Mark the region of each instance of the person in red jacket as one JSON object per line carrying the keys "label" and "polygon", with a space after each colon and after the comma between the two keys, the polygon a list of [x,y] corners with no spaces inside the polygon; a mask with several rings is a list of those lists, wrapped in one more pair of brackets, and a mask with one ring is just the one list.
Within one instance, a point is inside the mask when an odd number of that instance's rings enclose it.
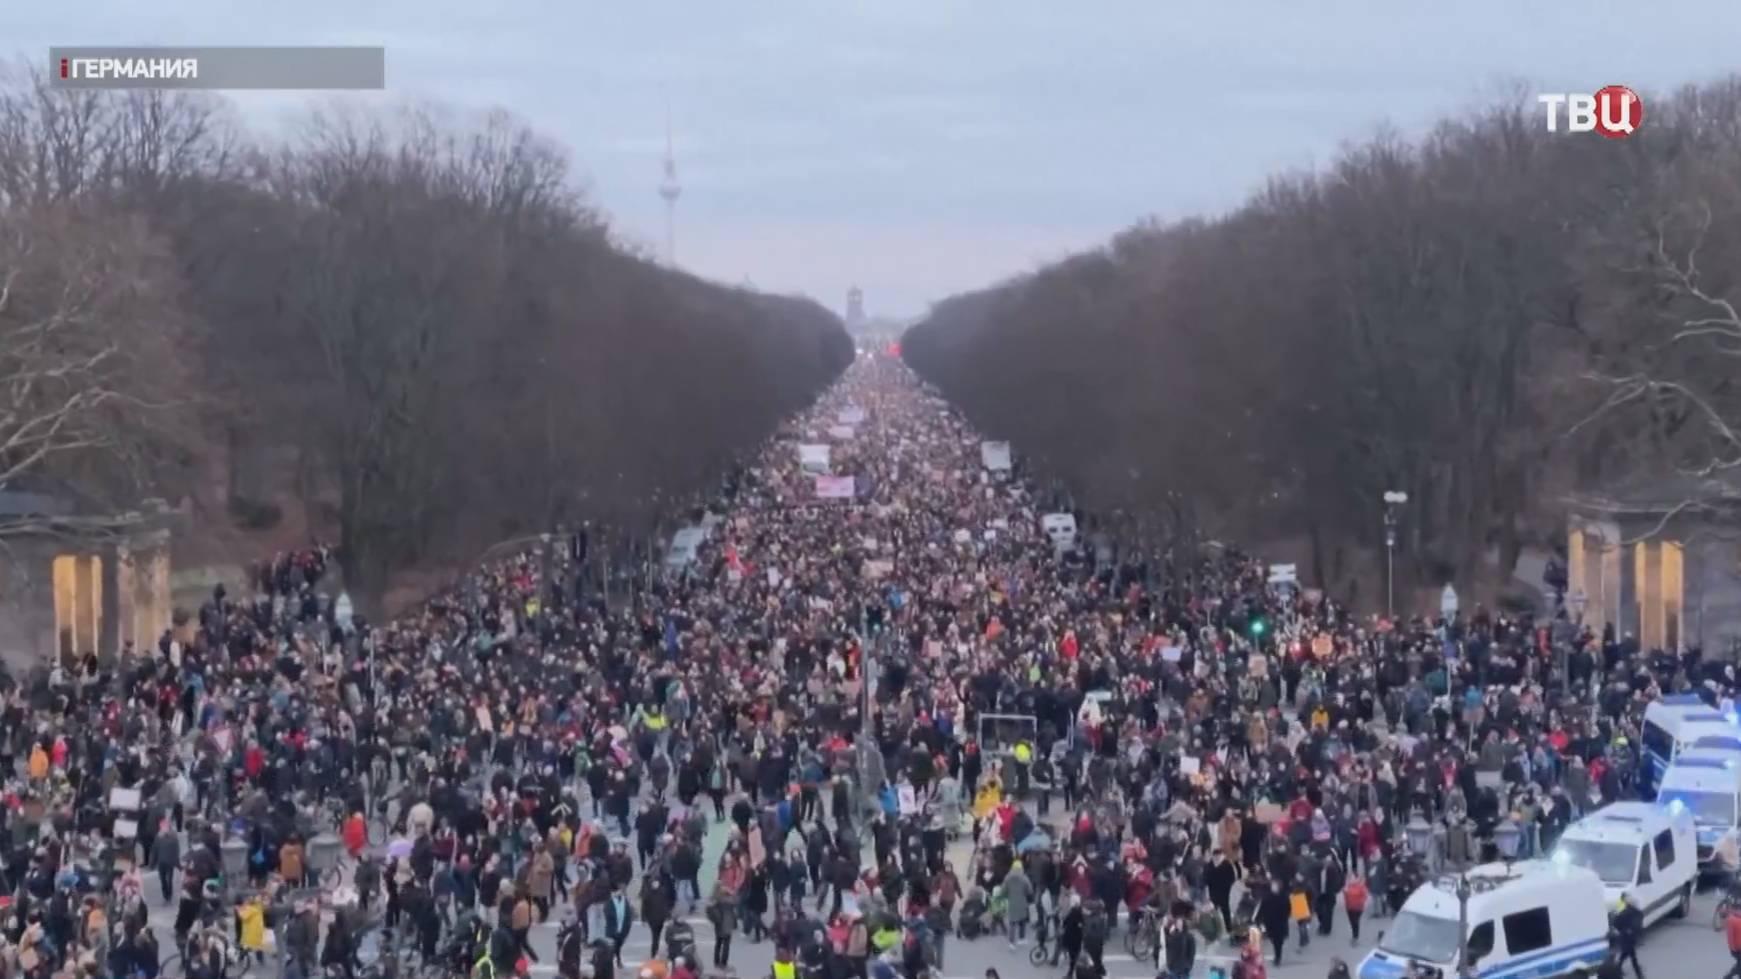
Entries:
{"label": "person in red jacket", "polygon": [[367,844],[367,830],[365,820],[361,812],[354,812],[344,823],[342,831],[342,839],[345,846],[352,859],[356,859],[360,857]]}
{"label": "person in red jacket", "polygon": [[1367,885],[1364,879],[1358,872],[1351,870],[1343,894],[1344,905],[1352,936],[1351,945],[1358,945],[1360,921],[1366,906],[1369,894]]}
{"label": "person in red jacket", "polygon": [[1125,902],[1134,921],[1148,901],[1155,888],[1154,874],[1150,868],[1133,860],[1126,860],[1126,877]]}
{"label": "person in red jacket", "polygon": [[1730,905],[1725,923],[1726,940],[1734,962],[1729,972],[1725,974],[1724,979],[1741,979],[1741,906]]}

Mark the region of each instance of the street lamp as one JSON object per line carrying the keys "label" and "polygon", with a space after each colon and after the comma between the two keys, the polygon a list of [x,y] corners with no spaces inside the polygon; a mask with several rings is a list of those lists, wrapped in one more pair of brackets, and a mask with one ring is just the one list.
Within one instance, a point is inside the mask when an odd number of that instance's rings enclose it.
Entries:
{"label": "street lamp", "polygon": [[1416,810],[1405,827],[1406,840],[1410,851],[1417,856],[1425,859],[1430,857],[1433,845],[1434,833],[1432,825],[1426,820],[1420,811]]}
{"label": "street lamp", "polygon": [[1502,860],[1510,862],[1517,858],[1522,834],[1522,829],[1514,819],[1508,817],[1495,828],[1494,835],[1495,843]]}
{"label": "street lamp", "polygon": [[326,872],[337,866],[343,845],[341,840],[335,835],[329,832],[322,832],[309,840],[306,850],[308,867],[311,879],[320,880]]}
{"label": "street lamp", "polygon": [[223,840],[219,847],[226,891],[231,895],[237,894],[242,888],[242,883],[246,878],[248,866],[248,848],[245,842],[234,836],[230,836]]}
{"label": "street lamp", "polygon": [[1457,877],[1455,893],[1458,900],[1459,910],[1459,930],[1458,973],[1459,979],[1467,979],[1471,974],[1471,966],[1468,953],[1469,933],[1467,908],[1472,889],[1466,873],[1460,873]]}
{"label": "street lamp", "polygon": [[1387,564],[1387,618],[1394,618],[1394,548],[1396,543],[1397,515],[1397,507],[1407,503],[1408,493],[1394,490],[1383,493],[1384,513],[1383,515]]}

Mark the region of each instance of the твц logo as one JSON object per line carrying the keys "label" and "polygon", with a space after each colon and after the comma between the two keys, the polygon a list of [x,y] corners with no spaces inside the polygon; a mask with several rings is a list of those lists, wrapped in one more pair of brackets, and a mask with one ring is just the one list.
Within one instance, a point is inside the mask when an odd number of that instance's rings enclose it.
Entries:
{"label": "\u0442\u0432\u0446 logo", "polygon": [[1559,110],[1563,105],[1566,109],[1566,131],[1576,133],[1595,131],[1610,139],[1621,139],[1631,135],[1642,122],[1643,112],[1642,102],[1631,88],[1620,85],[1609,85],[1592,94],[1544,94],[1538,96],[1538,102],[1546,106],[1547,130],[1551,132],[1559,132]]}

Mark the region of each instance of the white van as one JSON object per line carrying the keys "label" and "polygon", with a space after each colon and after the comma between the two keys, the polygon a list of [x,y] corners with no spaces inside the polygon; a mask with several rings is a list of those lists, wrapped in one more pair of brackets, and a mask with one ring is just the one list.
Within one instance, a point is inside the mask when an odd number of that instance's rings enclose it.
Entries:
{"label": "white van", "polygon": [[1671,808],[1682,807],[1691,813],[1695,823],[1698,862],[1702,872],[1715,873],[1736,869],[1718,858],[1719,853],[1734,854],[1741,820],[1741,751],[1712,747],[1697,747],[1678,754],[1663,776],[1658,790],[1657,803]]}
{"label": "white van", "polygon": [[1600,809],[1567,827],[1550,858],[1555,862],[1587,868],[1601,880],[1607,909],[1617,910],[1623,895],[1630,894],[1637,902],[1648,925],[1672,913],[1683,917],[1690,910],[1697,870],[1696,833],[1692,813],[1681,807],[1665,807],[1638,801],[1620,801]]}
{"label": "white van", "polygon": [[[1470,974],[1542,977],[1594,972],[1607,954],[1608,917],[1597,877],[1586,869],[1538,860],[1507,864],[1494,863],[1478,866],[1465,874],[1469,887],[1467,911]],[[1416,889],[1357,969],[1356,979],[1397,979],[1412,962],[1450,978],[1457,974],[1460,925],[1457,876],[1443,876]]]}
{"label": "white van", "polygon": [[1734,715],[1722,713],[1702,700],[1694,692],[1663,697],[1647,705],[1641,732],[1644,763],[1639,774],[1639,787],[1645,798],[1653,798],[1659,780],[1679,752],[1692,748],[1701,740],[1708,737],[1741,737],[1741,726]]}

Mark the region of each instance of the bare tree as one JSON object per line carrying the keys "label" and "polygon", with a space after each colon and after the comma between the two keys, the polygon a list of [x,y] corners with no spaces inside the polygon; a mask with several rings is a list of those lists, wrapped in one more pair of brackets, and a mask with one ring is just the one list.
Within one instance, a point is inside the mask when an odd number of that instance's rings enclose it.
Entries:
{"label": "bare tree", "polygon": [[[162,249],[137,221],[63,204],[0,210],[0,489],[30,485],[35,480],[63,482],[75,478],[84,492],[103,504],[123,502],[149,484],[175,430],[177,365],[173,346],[180,330],[173,269]],[[0,525],[0,535],[39,530],[42,518],[23,517]]]}

